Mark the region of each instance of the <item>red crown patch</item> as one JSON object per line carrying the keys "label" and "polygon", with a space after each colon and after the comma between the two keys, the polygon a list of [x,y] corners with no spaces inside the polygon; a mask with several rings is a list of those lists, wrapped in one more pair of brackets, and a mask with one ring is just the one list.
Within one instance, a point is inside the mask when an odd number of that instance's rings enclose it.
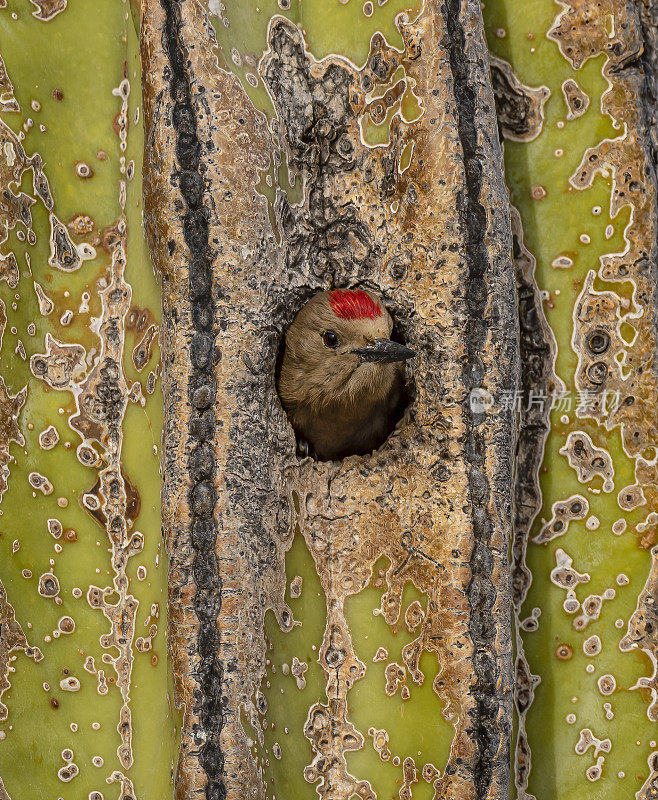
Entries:
{"label": "red crown patch", "polygon": [[334,289],[329,294],[329,299],[330,305],[335,314],[339,317],[352,320],[357,319],[374,319],[382,314],[382,310],[379,304],[375,301],[364,290],[346,290]]}

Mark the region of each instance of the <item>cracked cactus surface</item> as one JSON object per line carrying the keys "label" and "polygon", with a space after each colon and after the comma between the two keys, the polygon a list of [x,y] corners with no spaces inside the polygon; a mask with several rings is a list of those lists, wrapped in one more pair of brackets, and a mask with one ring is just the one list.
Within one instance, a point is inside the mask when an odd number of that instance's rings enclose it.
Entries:
{"label": "cracked cactus surface", "polygon": [[[298,800],[498,800],[507,796],[512,683],[507,554],[511,503],[512,413],[485,414],[486,397],[513,385],[518,365],[513,267],[507,198],[479,2],[420,3],[323,0],[224,3],[164,0],[145,5],[142,30],[146,132],[145,213],[154,259],[163,273],[163,347],[166,441],[163,481],[163,521],[170,561],[170,627],[176,679],[175,703],[184,711],[176,789],[178,798]],[[407,374],[408,405],[391,436],[375,452],[335,462],[299,456],[294,433],[276,393],[276,365],[285,331],[309,297],[330,287],[361,287],[375,291],[393,317],[396,334],[418,354]]]}
{"label": "cracked cactus surface", "polygon": [[143,147],[139,47],[130,5],[114,0],[67,4],[67,0],[8,0],[0,9],[0,601],[0,798],[161,798],[170,794],[178,722],[169,702],[165,617],[167,559],[160,542],[159,459],[162,419],[158,336],[160,312],[159,291],[142,232],[141,167]]}
{"label": "cracked cactus surface", "polygon": [[516,208],[513,223],[521,322],[522,396],[505,400],[515,404],[521,423],[517,462],[514,598],[516,630],[516,708],[515,797],[541,800],[636,797],[640,800],[656,796],[657,685],[655,668],[657,652],[655,597],[657,587],[657,407],[655,351],[656,191],[645,105],[651,78],[635,5],[617,0],[598,2],[487,2],[484,9],[511,202]]}

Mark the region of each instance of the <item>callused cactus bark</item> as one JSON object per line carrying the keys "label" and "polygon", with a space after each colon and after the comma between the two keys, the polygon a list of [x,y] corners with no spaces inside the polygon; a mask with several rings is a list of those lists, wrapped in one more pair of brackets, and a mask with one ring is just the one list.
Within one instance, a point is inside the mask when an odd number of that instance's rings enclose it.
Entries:
{"label": "callused cactus bark", "polygon": [[[185,709],[176,796],[218,798],[502,798],[507,796],[511,671],[507,554],[511,512],[512,412],[489,414],[490,398],[516,385],[517,333],[509,221],[479,4],[427,2],[415,10],[391,3],[202,3],[165,0],[147,5],[142,30],[147,126],[146,212],[153,253],[163,273],[163,351],[165,402],[164,522],[171,562],[170,621],[177,686],[176,702]],[[283,331],[309,296],[329,287],[364,286],[383,296],[400,336],[420,355],[408,380],[410,403],[400,425],[377,452],[332,463],[297,458],[294,435],[276,394],[275,371]]]}

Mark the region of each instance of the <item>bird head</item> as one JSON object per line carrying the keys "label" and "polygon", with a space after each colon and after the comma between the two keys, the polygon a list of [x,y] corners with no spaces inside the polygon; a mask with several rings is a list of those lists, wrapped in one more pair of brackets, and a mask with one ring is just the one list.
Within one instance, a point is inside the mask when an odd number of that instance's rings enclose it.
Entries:
{"label": "bird head", "polygon": [[303,402],[320,410],[330,405],[355,405],[367,398],[371,400],[383,399],[399,379],[403,369],[402,362],[416,355],[409,348],[390,339],[393,324],[390,315],[375,296],[363,290],[347,290],[335,289],[314,295],[300,311],[286,333],[285,351],[280,380],[280,390],[284,404]]}

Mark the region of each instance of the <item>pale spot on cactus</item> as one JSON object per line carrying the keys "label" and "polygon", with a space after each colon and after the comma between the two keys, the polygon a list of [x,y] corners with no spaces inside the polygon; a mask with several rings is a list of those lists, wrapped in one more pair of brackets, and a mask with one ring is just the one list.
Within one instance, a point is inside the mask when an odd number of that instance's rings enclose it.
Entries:
{"label": "pale spot on cactus", "polygon": [[616,689],[616,682],[615,677],[611,674],[606,674],[599,677],[597,684],[600,692],[605,696],[610,695],[614,693]]}
{"label": "pale spot on cactus", "polygon": [[85,179],[93,177],[94,172],[91,166],[86,162],[80,161],[75,162],[75,172],[78,177]]}
{"label": "pale spot on cactus", "polygon": [[583,631],[592,621],[598,619],[602,610],[604,600],[613,600],[615,596],[615,591],[607,588],[602,595],[589,595],[582,603],[582,609],[583,613],[574,619],[572,624],[575,630]]}
{"label": "pale spot on cactus", "polygon": [[58,627],[61,632],[67,634],[71,634],[75,629],[75,622],[72,617],[68,616],[62,616],[58,622]]}
{"label": "pale spot on cactus", "polygon": [[68,676],[60,681],[60,687],[62,691],[71,692],[76,692],[80,690],[80,682],[78,678],[74,676]]}
{"label": "pale spot on cactus", "polygon": [[589,502],[581,495],[574,495],[566,500],[554,502],[552,509],[552,517],[550,521],[543,525],[539,532],[532,540],[534,542],[538,544],[545,544],[554,539],[567,533],[571,520],[582,520],[589,511]]}
{"label": "pale spot on cactus", "polygon": [[646,498],[642,487],[638,485],[632,485],[624,488],[618,493],[618,505],[624,510],[629,511],[646,504]]}
{"label": "pale spot on cactus", "polygon": [[83,214],[76,214],[67,224],[67,226],[71,232],[79,236],[82,236],[94,232],[95,222],[91,216]]}
{"label": "pale spot on cactus", "polygon": [[579,583],[585,583],[590,580],[590,576],[586,573],[580,573],[572,568],[573,560],[563,549],[557,548],[555,552],[556,567],[551,572],[550,577],[552,582],[556,585],[569,591],[573,591]]}
{"label": "pale spot on cactus", "polygon": [[59,441],[59,434],[56,428],[52,424],[39,434],[39,446],[45,450],[51,450]]}
{"label": "pale spot on cactus", "polygon": [[593,755],[596,759],[600,752],[609,753],[612,747],[611,739],[598,739],[589,728],[585,728],[580,731],[579,739],[575,746],[575,750],[578,755],[584,755],[590,748],[593,748]]}
{"label": "pale spot on cactus", "polygon": [[302,576],[295,576],[290,583],[290,588],[289,590],[291,598],[297,599],[301,597],[303,582]]}
{"label": "pale spot on cactus", "polygon": [[382,761],[388,761],[391,757],[391,752],[388,746],[389,738],[388,732],[383,729],[376,729],[372,727],[368,729],[368,734],[372,739],[372,745]]}
{"label": "pale spot on cactus", "polygon": [[60,586],[58,578],[52,572],[45,572],[40,576],[39,580],[38,593],[44,597],[53,598],[59,594]]}
{"label": "pale spot on cactus", "polygon": [[47,316],[52,313],[54,306],[53,301],[49,298],[41,285],[36,280],[33,284],[37,299],[40,314],[43,316]]}
{"label": "pale spot on cactus", "polygon": [[586,639],[583,643],[583,651],[586,656],[593,657],[597,655],[601,652],[602,647],[601,638],[597,635],[592,635]]}
{"label": "pale spot on cactus", "polygon": [[612,492],[614,488],[614,468],[610,454],[605,449],[596,447],[587,433],[583,431],[572,431],[568,435],[565,445],[558,451],[567,457],[570,466],[576,470],[579,482],[588,483],[596,476],[601,476],[603,480],[603,491],[607,493]]}
{"label": "pale spot on cactus", "polygon": [[291,669],[291,674],[295,679],[298,689],[303,690],[306,686],[306,679],[304,675],[308,668],[308,664],[302,662],[295,656],[293,659]]}
{"label": "pale spot on cactus", "polygon": [[589,106],[589,98],[574,79],[567,79],[562,84],[562,89],[567,108],[567,120],[575,119],[583,115]]}
{"label": "pale spot on cactus", "polygon": [[372,659],[373,662],[384,661],[388,660],[389,654],[385,647],[379,647],[376,652]]}
{"label": "pale spot on cactus", "polygon": [[521,629],[527,632],[532,632],[538,630],[539,626],[539,620],[541,613],[541,609],[537,608],[533,608],[530,616],[520,622],[519,625]]}
{"label": "pale spot on cactus", "polygon": [[28,477],[29,482],[32,487],[44,495],[48,495],[52,494],[54,487],[47,477],[37,472],[31,472]]}
{"label": "pale spot on cactus", "polygon": [[586,776],[589,781],[594,782],[600,778],[602,774],[602,769],[605,759],[602,755],[597,758],[597,763],[586,770]]}
{"label": "pale spot on cactus", "polygon": [[68,783],[79,774],[79,770],[76,764],[73,762],[74,754],[73,750],[69,748],[65,748],[61,753],[62,760],[65,761],[65,766],[60,768],[57,774],[59,779],[63,782]]}

